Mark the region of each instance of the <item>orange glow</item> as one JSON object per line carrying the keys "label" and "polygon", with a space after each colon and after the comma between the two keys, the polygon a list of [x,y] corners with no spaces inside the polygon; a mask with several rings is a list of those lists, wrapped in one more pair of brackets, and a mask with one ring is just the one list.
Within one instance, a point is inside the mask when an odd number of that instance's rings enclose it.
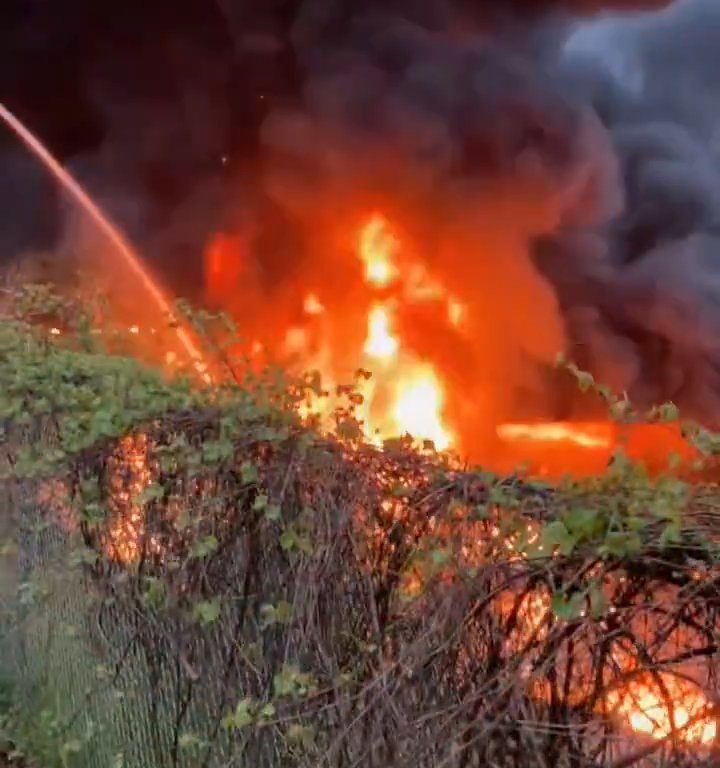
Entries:
{"label": "orange glow", "polygon": [[205,276],[208,298],[213,302],[221,302],[229,298],[230,292],[235,289],[244,270],[247,260],[244,241],[240,237],[218,234],[209,244],[205,253]]}
{"label": "orange glow", "polygon": [[448,321],[455,327],[459,327],[461,324],[465,315],[466,309],[462,303],[451,298],[448,302]]}

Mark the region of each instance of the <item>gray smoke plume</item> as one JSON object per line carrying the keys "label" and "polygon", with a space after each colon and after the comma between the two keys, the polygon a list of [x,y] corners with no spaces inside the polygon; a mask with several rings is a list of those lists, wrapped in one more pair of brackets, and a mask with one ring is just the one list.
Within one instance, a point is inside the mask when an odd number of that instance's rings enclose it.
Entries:
{"label": "gray smoke plume", "polygon": [[[268,154],[267,187],[278,201],[304,219],[327,216],[328,199],[338,214],[357,197],[383,201],[422,240],[426,262],[473,308],[477,324],[444,366],[444,375],[464,387],[474,408],[507,417],[528,410],[561,417],[578,415],[577,403],[543,373],[560,347],[606,382],[644,405],[673,398],[690,415],[713,421],[720,415],[720,295],[714,253],[720,234],[720,169],[717,162],[720,90],[713,58],[720,39],[720,7],[712,0],[655,2],[510,2],[494,11],[485,2],[369,2],[307,0],[294,28],[294,43],[306,77],[302,98],[293,110],[272,113],[263,130]],[[413,316],[406,329],[421,355],[434,342],[421,316]]]}
{"label": "gray smoke plume", "polygon": [[[680,0],[661,13],[627,19],[604,19],[579,30],[569,41],[559,62],[560,74],[578,100],[590,103],[606,125],[622,168],[626,203],[622,213],[602,235],[602,253],[594,269],[595,289],[578,292],[570,285],[558,287],[577,357],[621,390],[626,390],[644,403],[672,399],[693,415],[716,424],[720,413],[720,286],[717,251],[720,220],[720,177],[718,133],[720,112],[720,76],[713,62],[720,36],[720,7],[711,0]],[[586,255],[561,235],[554,247],[567,250],[570,259]],[[553,248],[546,244],[548,274],[558,276],[559,257],[547,255]]]}

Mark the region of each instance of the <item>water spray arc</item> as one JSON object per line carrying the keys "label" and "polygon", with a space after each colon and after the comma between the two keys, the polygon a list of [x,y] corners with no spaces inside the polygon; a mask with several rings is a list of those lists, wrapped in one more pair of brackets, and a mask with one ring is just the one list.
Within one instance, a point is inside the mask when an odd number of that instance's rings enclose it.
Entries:
{"label": "water spray arc", "polygon": [[[111,242],[160,312],[167,317],[174,315],[171,305],[156,282],[142,263],[141,257],[117,227],[91,198],[78,182],[58,161],[41,141],[4,105],[0,102],[0,117],[22,142],[42,163],[57,180],[65,191],[76,201]],[[193,364],[197,366],[203,364],[203,356],[186,330],[181,327],[175,327],[177,338]]]}

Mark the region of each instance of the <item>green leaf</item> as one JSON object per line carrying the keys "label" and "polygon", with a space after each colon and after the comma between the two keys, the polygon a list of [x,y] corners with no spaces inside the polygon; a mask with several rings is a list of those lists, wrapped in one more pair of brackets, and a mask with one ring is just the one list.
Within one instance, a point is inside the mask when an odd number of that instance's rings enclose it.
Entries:
{"label": "green leaf", "polygon": [[572,621],[580,616],[584,605],[584,599],[581,593],[574,593],[568,598],[562,593],[553,593],[551,601],[551,608],[553,612],[559,619],[567,621]]}
{"label": "green leaf", "polygon": [[440,549],[436,549],[431,552],[431,557],[432,561],[435,566],[441,566],[447,563],[450,558],[450,554],[446,550]]}
{"label": "green leaf", "polygon": [[598,512],[599,511],[584,507],[580,507],[571,509],[563,519],[564,524],[569,533],[576,536],[580,540],[588,541],[596,536],[603,526],[602,518]]}
{"label": "green leaf", "polygon": [[278,521],[281,516],[281,509],[279,505],[275,504],[269,504],[265,507],[264,516],[266,520],[273,521]]}
{"label": "green leaf", "polygon": [[197,541],[196,541],[191,550],[192,556],[199,559],[206,557],[216,551],[219,545],[217,538],[213,535],[209,535]]}
{"label": "green leaf", "polygon": [[255,720],[252,713],[253,701],[251,698],[246,698],[238,702],[238,703],[233,711],[223,719],[222,725],[229,729],[239,729],[251,724]]}
{"label": "green leaf", "polygon": [[194,608],[194,614],[201,624],[206,625],[213,623],[218,620],[221,614],[221,607],[219,599],[216,599],[204,601],[197,603]]}
{"label": "green leaf", "polygon": [[602,584],[595,579],[590,585],[588,592],[588,596],[590,601],[590,606],[591,616],[595,619],[601,618],[605,612],[607,605],[606,597],[602,588]]}
{"label": "green leaf", "polygon": [[248,485],[256,483],[258,479],[259,475],[257,467],[255,465],[248,462],[244,462],[241,467],[241,479],[243,484]]}
{"label": "green leaf", "polygon": [[569,532],[563,522],[558,520],[548,524],[543,528],[540,539],[543,552],[549,557],[557,548],[563,556],[569,556],[573,551],[577,542],[577,537]]}
{"label": "green leaf", "polygon": [[156,500],[162,499],[164,495],[164,489],[162,485],[155,483],[151,483],[140,492],[137,495],[135,499],[136,503],[143,504]]}
{"label": "green leaf", "polygon": [[158,578],[154,577],[146,577],[145,582],[145,599],[149,605],[155,608],[158,608],[162,606],[165,600],[166,591],[164,582]]}
{"label": "green leaf", "polygon": [[682,539],[681,521],[677,520],[668,523],[664,528],[660,536],[659,543],[661,548],[664,549],[681,543]]}
{"label": "green leaf", "polygon": [[272,703],[268,703],[263,706],[260,711],[259,714],[260,717],[266,720],[272,719],[275,715],[276,711],[275,707]]}
{"label": "green leaf", "polygon": [[266,509],[268,504],[268,496],[264,494],[258,494],[255,499],[253,506],[253,510],[257,511],[261,511]]}
{"label": "green leaf", "polygon": [[642,548],[642,541],[637,532],[625,531],[614,531],[607,534],[602,545],[598,548],[601,555],[608,555],[618,558],[622,558],[638,554]]}
{"label": "green leaf", "polygon": [[287,528],[281,535],[279,540],[281,548],[285,551],[291,551],[296,547],[297,543],[297,537],[295,533],[291,528]]}
{"label": "green leaf", "polygon": [[671,402],[669,402],[660,406],[657,410],[658,419],[663,422],[675,422],[679,420],[680,416],[679,410],[675,404]]}
{"label": "green leaf", "polygon": [[311,749],[315,743],[315,731],[313,727],[295,723],[290,726],[286,734],[286,737],[289,743],[307,750]]}
{"label": "green leaf", "polygon": [[186,732],[181,734],[178,740],[178,745],[181,750],[188,750],[196,748],[203,743],[200,738],[196,733]]}
{"label": "green leaf", "polygon": [[275,616],[277,621],[282,624],[288,624],[292,621],[293,613],[292,605],[286,601],[279,601],[275,607]]}

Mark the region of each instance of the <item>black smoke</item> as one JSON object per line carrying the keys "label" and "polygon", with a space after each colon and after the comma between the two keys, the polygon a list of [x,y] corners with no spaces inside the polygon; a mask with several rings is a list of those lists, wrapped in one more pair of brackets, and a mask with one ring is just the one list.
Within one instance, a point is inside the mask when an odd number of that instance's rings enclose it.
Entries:
{"label": "black smoke", "polygon": [[720,8],[710,0],[681,0],[660,14],[624,20],[608,19],[587,27],[570,40],[559,62],[560,74],[579,103],[588,104],[601,116],[621,165],[625,206],[609,226],[592,235],[591,246],[579,244],[576,236],[561,235],[545,252],[550,275],[559,283],[563,249],[567,257],[588,265],[583,290],[567,281],[558,290],[578,358],[608,381],[646,403],[672,398],[696,416],[717,424],[720,409],[720,300],[717,253],[720,218],[720,173],[719,156],[720,78],[712,61],[720,33]]}
{"label": "black smoke", "polygon": [[[340,208],[358,193],[387,201],[427,247],[426,259],[458,290],[476,302],[485,327],[467,345],[464,368],[451,371],[476,401],[484,388],[503,394],[503,408],[511,411],[519,401],[514,388],[543,392],[542,406],[557,416],[572,415],[576,402],[553,388],[544,373],[558,344],[608,383],[647,403],[672,398],[695,415],[713,420],[718,415],[720,293],[714,254],[720,239],[719,96],[714,53],[720,40],[720,10],[714,0],[574,0],[383,0],[274,0],[263,3],[191,0],[162,5],[129,0],[110,13],[77,0],[52,5],[36,0],[13,0],[0,9],[3,36],[0,99],[20,114],[78,174],[167,273],[179,272],[178,290],[197,283],[202,246],[209,233],[230,224],[238,207],[253,211],[272,236],[261,238],[261,256],[280,281],[289,258],[279,222],[292,227],[324,217],[329,199]],[[2,257],[52,245],[63,229],[63,210],[43,175],[37,174],[9,135],[3,135]]]}
{"label": "black smoke", "polygon": [[[127,1],[112,9],[78,0],[52,4],[39,0],[9,0],[0,7],[0,100],[16,113],[83,182],[167,276],[175,279],[175,287],[182,291],[199,283],[202,247],[207,235],[221,224],[225,208],[254,187],[253,174],[257,172],[259,126],[275,100],[294,88],[292,53],[282,1],[239,5],[189,0],[168,4]],[[0,261],[8,261],[21,252],[52,249],[66,226],[67,212],[55,190],[10,133],[0,129],[0,147],[3,169],[1,193]]]}
{"label": "black smoke", "polygon": [[[468,344],[465,371],[454,371],[465,387],[478,380],[475,403],[487,389],[544,388],[530,371],[547,363],[551,346],[563,343],[573,357],[607,383],[645,405],[672,398],[690,414],[714,422],[720,412],[720,283],[716,276],[720,194],[718,86],[713,57],[720,39],[720,8],[710,0],[645,3],[520,2],[499,4],[424,2],[371,3],[306,1],[294,29],[295,47],[305,73],[302,106],[292,113],[273,113],[263,127],[271,158],[268,188],[287,207],[308,216],[324,183],[336,201],[360,187],[422,209],[429,242],[439,230],[476,230],[461,259],[428,254],[450,285],[465,293],[493,327],[494,343]],[[553,386],[555,416],[577,415],[577,400]],[[531,313],[513,301],[508,275],[524,284],[517,294],[535,305]],[[487,291],[507,291],[507,315],[497,322],[501,307],[487,299]],[[502,362],[488,382],[481,352],[489,350]],[[511,235],[499,236],[497,222],[521,239],[525,254]],[[483,255],[483,236],[497,252]],[[529,278],[525,256],[539,271]],[[589,17],[602,11],[605,17],[590,24]],[[559,302],[559,322],[552,305]]]}

